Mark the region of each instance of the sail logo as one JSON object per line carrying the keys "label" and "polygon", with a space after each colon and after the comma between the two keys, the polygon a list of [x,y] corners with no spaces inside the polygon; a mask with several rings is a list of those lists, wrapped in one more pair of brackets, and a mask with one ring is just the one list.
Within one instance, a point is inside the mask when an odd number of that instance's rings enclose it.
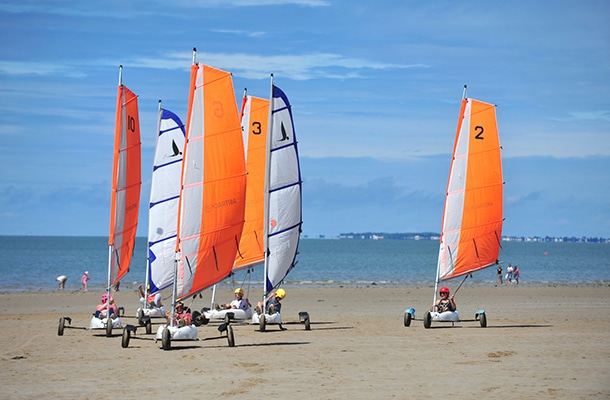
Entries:
{"label": "sail logo", "polygon": [[226,199],[207,206],[206,207],[206,212],[210,212],[216,209],[222,208],[228,206],[236,205],[237,203],[236,199],[234,198],[230,198],[232,199]]}

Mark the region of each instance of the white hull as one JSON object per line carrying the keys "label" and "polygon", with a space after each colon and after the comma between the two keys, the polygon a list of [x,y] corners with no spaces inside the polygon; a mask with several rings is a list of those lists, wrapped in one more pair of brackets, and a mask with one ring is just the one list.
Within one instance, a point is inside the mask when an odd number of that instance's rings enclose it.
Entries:
{"label": "white hull", "polygon": [[[103,318],[101,319],[94,316],[91,320],[89,329],[106,329],[108,318]],[[120,317],[116,317],[115,319],[111,319],[113,329],[118,329],[122,328],[121,321]]]}
{"label": "white hull", "polygon": [[[280,313],[277,312],[273,314],[265,314],[265,322],[267,325],[272,324],[281,324],[281,317]],[[260,318],[259,314],[255,313],[252,316],[251,324],[259,324],[260,322]]]}
{"label": "white hull", "polygon": [[457,311],[446,311],[441,313],[435,312],[430,312],[431,318],[432,316],[432,321],[447,322],[455,322],[459,321],[459,315]]}
{"label": "white hull", "polygon": [[247,320],[253,317],[253,312],[251,308],[247,309],[249,310],[237,309],[215,310],[211,310],[204,312],[204,317],[210,320],[224,320],[227,313],[232,313],[234,314],[233,318],[237,320]]}
{"label": "white hull", "polygon": [[159,307],[161,308],[139,308],[136,315],[139,315],[141,311],[143,316],[147,316],[151,318],[164,318],[166,317],[164,307]]}
{"label": "white hull", "polygon": [[162,325],[158,328],[155,339],[158,340],[162,340],[163,331],[166,327],[169,329],[171,336],[171,340],[197,340],[197,329],[195,325],[190,325],[181,327],[175,326]]}

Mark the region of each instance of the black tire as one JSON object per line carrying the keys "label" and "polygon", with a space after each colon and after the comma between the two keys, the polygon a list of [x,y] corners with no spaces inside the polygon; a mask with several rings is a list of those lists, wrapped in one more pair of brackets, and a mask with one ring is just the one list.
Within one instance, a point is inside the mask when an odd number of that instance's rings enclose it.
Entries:
{"label": "black tire", "polygon": [[305,320],[305,330],[309,331],[311,329],[310,324],[310,320],[308,316]]}
{"label": "black tire", "polygon": [[162,335],[162,349],[165,350],[169,350],[171,347],[171,334],[168,328],[167,327],[163,330]]}
{"label": "black tire", "polygon": [[152,332],[152,323],[150,319],[148,319],[145,323],[145,330],[146,334],[151,334]]}
{"label": "black tire", "polygon": [[198,327],[202,325],[202,320],[201,322],[202,314],[198,311],[194,311],[192,314],[192,320],[194,324],[194,325]]}
{"label": "black tire", "polygon": [[407,312],[405,312],[404,317],[404,325],[405,327],[409,327],[411,323],[412,317],[411,313]]}
{"label": "black tire", "polygon": [[63,336],[65,325],[65,321],[64,317],[60,317],[59,319],[58,330],[58,336]]}
{"label": "black tire", "polygon": [[112,333],[112,320],[109,316],[109,318],[107,318],[106,328],[105,333],[106,333],[106,337],[111,337]]}
{"label": "black tire", "polygon": [[266,328],[266,323],[265,314],[261,314],[259,320],[259,328],[260,332],[265,332]]}
{"label": "black tire", "polygon": [[233,331],[232,326],[228,326],[227,334],[228,344],[229,347],[235,347],[235,342],[234,335]]}
{"label": "black tire", "polygon": [[429,311],[426,311],[426,312],[423,319],[424,327],[424,328],[429,329],[431,326],[432,317]]}
{"label": "black tire", "polygon": [[143,309],[142,311],[141,309],[137,311],[137,316],[136,314],[137,321],[139,326],[144,326],[143,317]]}
{"label": "black tire", "polygon": [[483,329],[484,328],[487,326],[487,322],[486,315],[485,313],[481,313],[479,316],[480,325]]}
{"label": "black tire", "polygon": [[123,331],[121,344],[123,348],[127,348],[129,345],[130,340],[131,336],[131,331],[126,328],[124,328]]}

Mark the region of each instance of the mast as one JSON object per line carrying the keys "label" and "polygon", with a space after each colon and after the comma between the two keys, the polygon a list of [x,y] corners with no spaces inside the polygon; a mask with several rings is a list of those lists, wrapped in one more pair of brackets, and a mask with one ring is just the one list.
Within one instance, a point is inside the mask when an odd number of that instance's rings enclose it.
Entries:
{"label": "mast", "polygon": [[268,296],[267,286],[268,276],[269,239],[269,203],[270,177],[271,169],[270,162],[271,144],[273,128],[273,111],[274,107],[273,86],[273,73],[270,76],[270,101],[268,115],[268,125],[266,143],[265,179],[264,202],[263,236],[264,262],[263,293],[263,313],[266,309],[266,300]]}

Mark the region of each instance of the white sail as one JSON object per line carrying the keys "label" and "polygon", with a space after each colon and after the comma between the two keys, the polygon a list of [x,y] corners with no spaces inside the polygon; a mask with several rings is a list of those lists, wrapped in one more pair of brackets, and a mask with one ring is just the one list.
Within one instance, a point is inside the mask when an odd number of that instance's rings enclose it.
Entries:
{"label": "white sail", "polygon": [[265,264],[265,294],[278,286],[294,266],[299,243],[302,222],[301,177],[297,145],[290,103],[282,90],[272,84],[271,109],[271,115],[269,127],[268,144],[269,149],[267,166],[268,170],[267,189],[268,197],[266,211],[265,226],[267,242],[267,256]]}
{"label": "white sail", "polygon": [[154,158],[149,208],[148,255],[148,261],[147,282],[150,287],[150,293],[154,293],[167,287],[173,283],[177,220],[185,131],[184,125],[178,116],[171,111],[159,108],[158,133]]}

